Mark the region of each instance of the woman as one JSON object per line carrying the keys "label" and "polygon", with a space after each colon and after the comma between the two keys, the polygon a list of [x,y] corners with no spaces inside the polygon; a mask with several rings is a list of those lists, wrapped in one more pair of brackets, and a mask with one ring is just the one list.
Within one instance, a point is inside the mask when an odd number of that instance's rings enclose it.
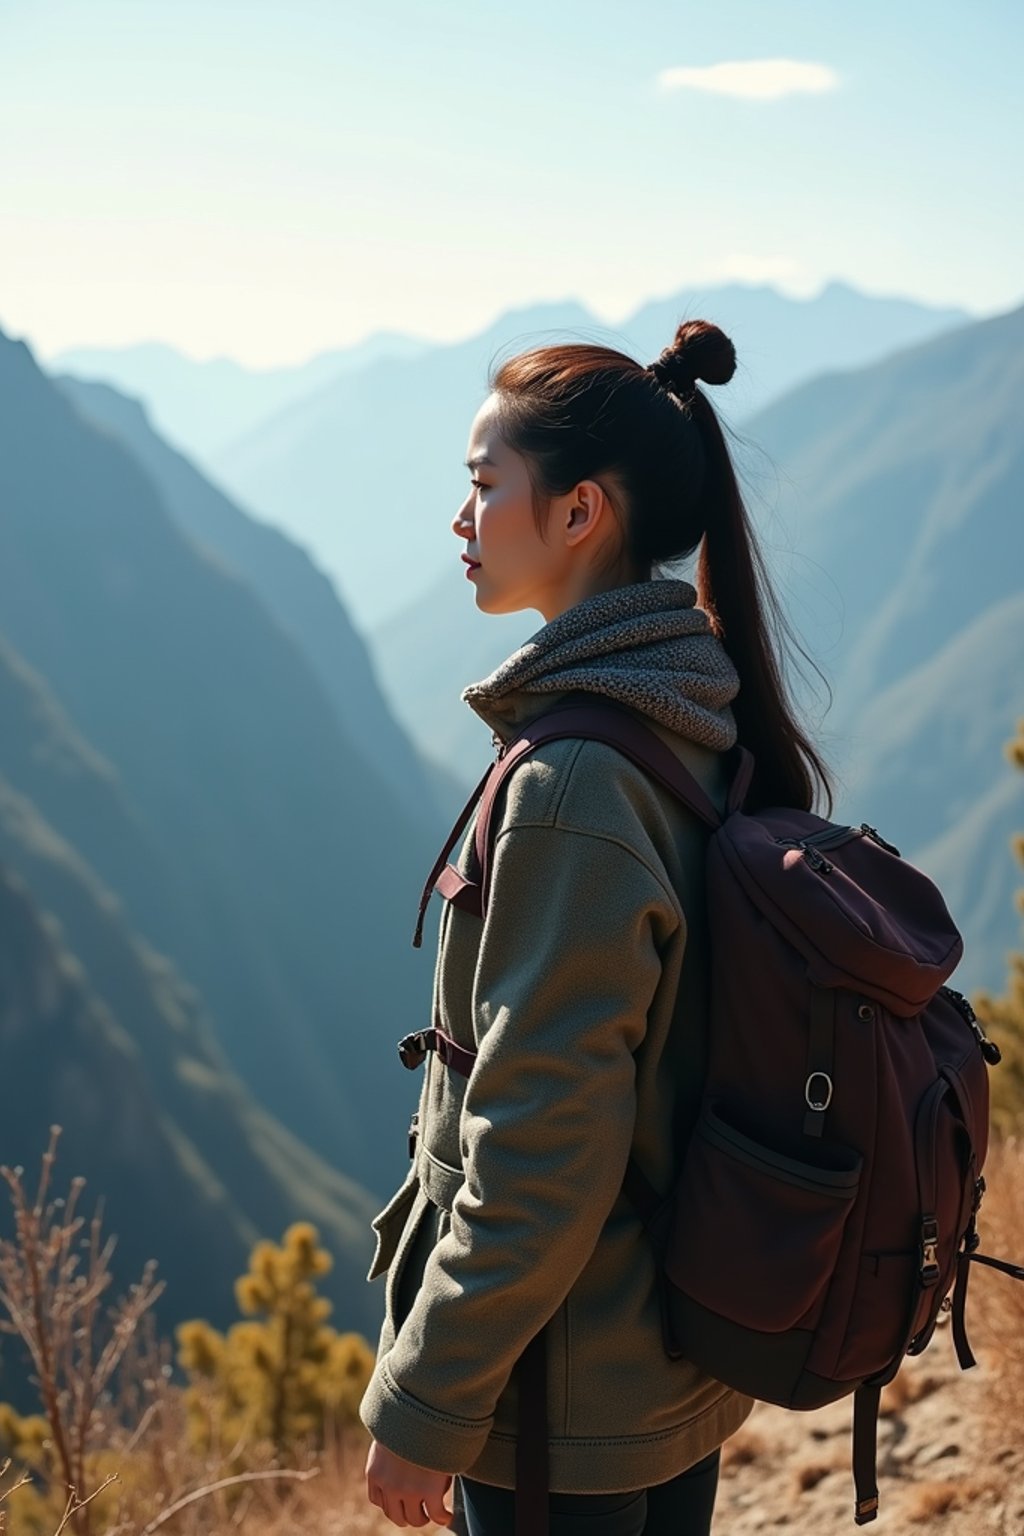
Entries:
{"label": "woman", "polygon": [[[368,1496],[397,1527],[452,1523],[443,1497],[457,1475],[469,1536],[506,1536],[514,1531],[517,1363],[531,1337],[546,1328],[550,1536],[697,1536],[710,1530],[721,1444],[748,1416],[752,1402],[663,1350],[654,1254],[620,1185],[631,1154],[656,1188],[667,1191],[699,1099],[703,1063],[707,943],[703,889],[704,823],[611,745],[572,737],[544,743],[517,766],[494,810],[490,897],[484,920],[447,902],[441,912],[432,1022],[475,1056],[468,1079],[429,1054],[419,1105],[415,1156],[405,1183],[373,1223],[379,1241],[369,1279],[387,1271],[386,1312],[375,1369],[359,1411],[373,1438],[366,1466]],[[832,801],[827,770],[793,718],[763,612],[772,600],[718,420],[696,381],[726,383],[736,368],[733,344],[714,324],[691,320],[649,368],[614,350],[583,344],[535,348],[501,365],[469,434],[471,489],[453,522],[479,609],[491,614],[538,609],[546,624],[489,676],[461,694],[503,742],[554,705],[606,696],[634,711],[681,759],[721,810],[730,775],[725,755],[739,738],[757,760],[747,805],[812,805],[815,776]],[[655,570],[701,546],[695,586]],[[475,873],[472,821],[457,860],[461,874]]]}

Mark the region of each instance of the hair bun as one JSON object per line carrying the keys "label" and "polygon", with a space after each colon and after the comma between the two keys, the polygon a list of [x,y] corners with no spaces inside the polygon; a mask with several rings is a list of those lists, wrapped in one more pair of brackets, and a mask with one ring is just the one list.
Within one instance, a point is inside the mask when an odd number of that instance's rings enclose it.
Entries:
{"label": "hair bun", "polygon": [[691,389],[698,379],[713,385],[725,384],[733,377],[736,365],[735,349],[731,340],[717,325],[705,320],[692,320],[680,323],[673,344],[664,349],[655,363],[648,366],[664,386],[676,393]]}

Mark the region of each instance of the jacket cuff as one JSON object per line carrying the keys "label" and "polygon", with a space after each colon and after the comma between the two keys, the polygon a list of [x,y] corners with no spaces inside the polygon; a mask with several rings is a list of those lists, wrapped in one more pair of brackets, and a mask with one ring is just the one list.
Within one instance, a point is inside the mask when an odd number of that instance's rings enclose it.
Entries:
{"label": "jacket cuff", "polygon": [[361,1421],[379,1443],[403,1458],[421,1467],[454,1475],[468,1469],[480,1455],[493,1424],[493,1416],[483,1420],[467,1420],[436,1411],[401,1388],[392,1377],[385,1357],[377,1363],[358,1409]]}

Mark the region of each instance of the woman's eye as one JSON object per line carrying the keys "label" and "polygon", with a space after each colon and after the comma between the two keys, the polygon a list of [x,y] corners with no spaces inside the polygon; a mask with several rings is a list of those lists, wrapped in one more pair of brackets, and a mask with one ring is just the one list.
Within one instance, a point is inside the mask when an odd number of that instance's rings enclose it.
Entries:
{"label": "woman's eye", "polygon": [[471,479],[470,484],[480,491],[488,488],[484,483],[476,479]]}

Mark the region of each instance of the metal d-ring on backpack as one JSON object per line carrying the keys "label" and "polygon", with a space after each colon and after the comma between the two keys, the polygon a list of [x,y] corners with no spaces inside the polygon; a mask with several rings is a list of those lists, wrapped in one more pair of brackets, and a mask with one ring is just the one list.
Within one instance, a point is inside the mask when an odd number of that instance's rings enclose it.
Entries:
{"label": "metal d-ring on backpack", "polygon": [[[938,888],[868,824],[842,825],[791,807],[743,811],[754,763],[749,750],[733,747],[734,771],[723,816],[663,741],[629,711],[608,701],[551,709],[502,746],[461,814],[424,886],[413,944],[418,947],[432,890],[483,918],[489,893],[491,816],[499,790],[520,760],[542,743],[561,737],[592,737],[616,747],[687,804],[709,827],[706,876],[711,954],[708,1066],[701,1107],[672,1188],[661,1195],[630,1159],[622,1188],[641,1215],[660,1262],[663,1341],[669,1355],[690,1359],[727,1385],[761,1400],[805,1411],[854,1393],[853,1460],[857,1525],[877,1515],[876,1434],[880,1392],[908,1354],[919,1354],[931,1339],[941,1309],[951,1309],[953,1338],[962,1369],[975,1364],[965,1333],[964,1308],[970,1262],[976,1259],[1024,1279],[1024,1269],[978,1254],[977,1215],[984,1188],[989,1099],[987,1066],[1000,1060],[964,996],[944,984],[962,957],[963,943]],[[517,1536],[546,1536],[548,1480],[543,1328],[518,1361],[520,1410],[517,1461]],[[409,1034],[398,1045],[403,1064],[413,1069],[434,1049],[451,1069],[469,1076],[475,1054],[433,1027]],[[446,860],[479,801],[474,843],[479,880],[468,879]]]}

